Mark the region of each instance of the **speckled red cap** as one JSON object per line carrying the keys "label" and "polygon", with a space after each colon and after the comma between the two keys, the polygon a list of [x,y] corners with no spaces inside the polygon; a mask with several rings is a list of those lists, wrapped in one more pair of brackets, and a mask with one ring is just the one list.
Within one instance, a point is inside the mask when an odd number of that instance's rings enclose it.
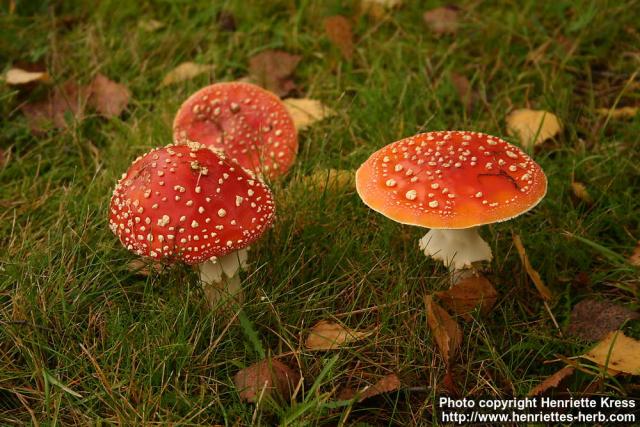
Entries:
{"label": "speckled red cap", "polygon": [[517,147],[497,137],[477,132],[461,131],[440,131],[420,134],[392,143],[375,152],[358,170],[356,176],[356,188],[364,203],[374,210],[398,222],[436,229],[459,229],[508,220],[527,211],[536,205],[546,194],[547,179],[539,165]]}
{"label": "speckled red cap", "polygon": [[271,225],[274,219],[275,209],[271,192],[253,173],[242,168],[202,145],[195,142],[155,149],[137,159],[116,185],[110,204],[110,227],[125,247],[139,255],[170,262],[181,261],[190,264],[201,263],[213,257],[219,257],[247,246],[260,237]]}
{"label": "speckled red cap", "polygon": [[216,83],[201,89],[188,98],[179,109],[173,123],[174,138],[175,142],[196,141],[211,147],[223,150],[228,156],[244,167],[271,178],[285,174],[294,162],[298,148],[297,133],[292,119],[285,106],[276,95],[258,86],[242,82]]}

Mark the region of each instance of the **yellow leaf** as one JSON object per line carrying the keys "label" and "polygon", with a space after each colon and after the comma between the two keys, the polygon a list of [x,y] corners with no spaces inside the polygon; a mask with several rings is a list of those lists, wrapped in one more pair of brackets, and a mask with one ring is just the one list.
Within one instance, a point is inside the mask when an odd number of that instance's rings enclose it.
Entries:
{"label": "yellow leaf", "polygon": [[539,274],[532,266],[529,260],[519,235],[515,234],[513,236],[513,240],[519,255],[522,263],[527,273],[533,282],[537,289],[540,294],[545,301],[548,301],[552,299],[552,292],[546,286],[542,280]]}
{"label": "yellow leaf", "polygon": [[541,110],[519,109],[510,113],[506,118],[507,130],[509,135],[518,137],[524,147],[529,148],[539,144],[557,135],[561,131],[562,126],[557,116],[549,112]]}
{"label": "yellow leaf", "polygon": [[7,84],[12,85],[22,85],[34,82],[49,82],[49,76],[47,72],[41,71],[34,72],[25,70],[18,68],[10,68],[5,74],[3,78]]}
{"label": "yellow leaf", "polygon": [[164,23],[160,21],[152,19],[148,19],[146,20],[142,20],[138,22],[139,27],[145,31],[149,32],[153,32],[165,27]]}
{"label": "yellow leaf", "polygon": [[184,62],[168,73],[163,79],[160,85],[162,87],[173,84],[192,79],[198,75],[211,72],[214,68],[214,65],[200,64],[192,62]]}
{"label": "yellow leaf", "polygon": [[424,300],[426,307],[428,325],[433,335],[437,345],[447,365],[452,361],[461,346],[462,340],[462,332],[456,321],[441,307],[433,301],[432,297],[429,294]]}
{"label": "yellow leaf", "polygon": [[371,335],[374,331],[359,331],[353,330],[331,321],[321,320],[313,326],[305,343],[306,348],[312,350],[330,350],[339,348],[342,345],[363,339]]}
{"label": "yellow leaf", "polygon": [[593,203],[593,200],[588,192],[586,187],[583,183],[575,181],[571,183],[571,187],[572,191],[576,198],[577,198],[588,204]]}
{"label": "yellow leaf", "polygon": [[634,339],[626,336],[622,331],[615,331],[610,333],[592,349],[581,356],[604,367],[634,375],[640,375],[640,341]]}
{"label": "yellow leaf", "polygon": [[288,98],[283,101],[293,120],[296,128],[299,131],[304,129],[316,122],[336,114],[336,112],[323,104],[320,101],[311,99],[303,98],[299,99],[293,98]]}
{"label": "yellow leaf", "polygon": [[622,107],[618,108],[599,108],[595,110],[597,114],[604,116],[609,116],[614,119],[625,118],[630,118],[635,116],[638,111],[638,107]]}
{"label": "yellow leaf", "polygon": [[402,0],[360,0],[360,10],[364,13],[366,13],[376,19],[380,19],[384,17],[388,11],[394,8],[400,7],[402,4]]}

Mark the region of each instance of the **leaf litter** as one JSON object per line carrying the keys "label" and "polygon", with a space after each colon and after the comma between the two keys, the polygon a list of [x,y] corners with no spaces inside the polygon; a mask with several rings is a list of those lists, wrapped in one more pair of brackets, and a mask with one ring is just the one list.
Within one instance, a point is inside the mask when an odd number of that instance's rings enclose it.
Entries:
{"label": "leaf litter", "polygon": [[305,347],[310,350],[332,350],[337,349],[344,345],[361,340],[373,334],[374,330],[364,331],[360,331],[354,330],[334,322],[325,320],[321,320],[312,327],[305,342]]}

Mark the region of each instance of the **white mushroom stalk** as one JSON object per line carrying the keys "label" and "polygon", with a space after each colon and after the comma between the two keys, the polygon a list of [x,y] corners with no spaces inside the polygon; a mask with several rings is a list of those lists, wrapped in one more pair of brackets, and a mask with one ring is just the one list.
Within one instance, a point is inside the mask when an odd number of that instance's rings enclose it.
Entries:
{"label": "white mushroom stalk", "polygon": [[420,239],[419,244],[420,249],[428,256],[441,261],[452,271],[471,268],[473,263],[492,260],[492,255],[490,247],[481,237],[478,232],[478,226],[464,229],[432,229],[425,236]]}
{"label": "white mushroom stalk", "polygon": [[240,272],[247,269],[248,248],[244,248],[221,257],[215,257],[207,261],[196,265],[205,294],[210,304],[214,305],[222,301],[234,300],[240,304],[243,299],[241,288]]}

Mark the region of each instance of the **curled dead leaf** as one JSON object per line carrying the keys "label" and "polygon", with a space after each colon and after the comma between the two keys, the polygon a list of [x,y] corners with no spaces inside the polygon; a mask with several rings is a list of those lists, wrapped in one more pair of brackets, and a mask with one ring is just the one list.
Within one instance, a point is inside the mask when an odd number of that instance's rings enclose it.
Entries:
{"label": "curled dead leaf", "polygon": [[30,71],[19,68],[11,68],[4,74],[3,79],[8,85],[23,85],[36,82],[40,82],[45,83],[50,81],[50,75],[45,71]]}
{"label": "curled dead leaf", "polygon": [[234,384],[239,393],[241,400],[254,403],[267,397],[275,399],[279,399],[289,400],[300,380],[300,375],[283,363],[275,359],[267,359],[256,363],[239,371],[234,377]]}
{"label": "curled dead leaf", "polygon": [[119,116],[124,110],[128,104],[130,96],[130,91],[125,85],[114,82],[101,74],[97,74],[90,85],[91,95],[89,99],[89,104],[102,116],[108,118]]}
{"label": "curled dead leaf", "polygon": [[432,9],[424,12],[423,19],[428,28],[434,33],[438,35],[449,34],[454,34],[457,30],[459,25],[458,22],[458,16],[459,12],[457,7],[453,6],[445,6]]}
{"label": "curled dead leaf", "polygon": [[515,234],[513,236],[513,240],[522,263],[528,275],[533,282],[540,295],[542,296],[543,300],[548,301],[552,300],[552,293],[542,280],[539,274],[532,266],[527,255],[519,235]]}
{"label": "curled dead leaf", "polygon": [[556,388],[560,383],[564,379],[572,375],[574,371],[574,368],[570,366],[566,366],[561,369],[552,375],[546,378],[543,382],[539,384],[530,391],[527,396],[532,397],[539,395],[552,388]]}
{"label": "curled dead leaf", "polygon": [[335,111],[324,105],[321,101],[305,98],[288,98],[283,101],[284,104],[292,118],[295,126],[298,131],[304,130],[316,122],[332,116],[336,115]]}
{"label": "curled dead leaf", "polygon": [[584,202],[589,205],[593,203],[593,200],[590,195],[585,185],[580,182],[575,181],[571,183],[571,187],[573,195],[578,199]]}
{"label": "curled dead leaf", "polygon": [[488,314],[496,303],[498,294],[489,280],[483,276],[473,276],[462,279],[449,289],[445,291],[437,292],[436,294],[443,304],[468,321],[472,320],[470,313],[479,306],[481,314],[485,315]]}
{"label": "curled dead leaf", "polygon": [[386,393],[392,392],[400,389],[401,383],[398,377],[395,373],[393,373],[384,376],[374,384],[370,386],[366,387],[359,392],[359,396],[358,401],[361,402],[367,399],[381,394]]}
{"label": "curled dead leaf", "polygon": [[287,95],[296,88],[292,76],[298,64],[302,58],[300,55],[294,55],[284,51],[278,50],[266,50],[251,57],[249,61],[250,80],[281,97]]}
{"label": "curled dead leaf", "polygon": [[351,60],[353,56],[354,46],[353,40],[352,25],[348,19],[340,15],[336,15],[324,19],[324,29],[330,41],[340,50],[342,54],[347,60]]}
{"label": "curled dead leaf", "polygon": [[359,331],[351,329],[334,322],[325,320],[321,320],[314,325],[311,329],[305,343],[306,348],[310,350],[331,350],[340,348],[340,346],[361,340],[371,335],[375,331]]}
{"label": "curled dead leaf", "polygon": [[507,129],[507,133],[518,138],[524,147],[529,148],[538,145],[555,136],[562,130],[562,125],[558,118],[552,113],[542,110],[518,109],[511,112],[506,119]]}
{"label": "curled dead leaf", "polygon": [[202,74],[209,73],[214,70],[214,65],[200,64],[192,62],[185,62],[180,64],[175,68],[165,75],[159,87],[161,87],[185,81],[190,80]]}
{"label": "curled dead leaf", "polygon": [[570,318],[569,324],[566,330],[567,335],[588,340],[599,340],[604,338],[609,332],[617,330],[625,321],[632,320],[640,318],[638,313],[622,306],[606,301],[590,299],[586,299],[581,301],[573,307]]}
{"label": "curled dead leaf", "polygon": [[609,117],[614,119],[631,118],[635,116],[638,112],[639,108],[637,107],[622,107],[618,108],[598,108],[595,110],[597,114],[602,116]]}
{"label": "curled dead leaf", "polygon": [[640,345],[640,341],[634,339],[626,336],[622,331],[609,332],[609,334],[593,348],[580,357],[585,358],[603,367],[623,372],[634,375],[640,375]]}
{"label": "curled dead leaf", "polygon": [[462,343],[462,332],[456,321],[444,309],[434,302],[432,296],[428,295],[424,298],[427,316],[427,323],[433,335],[441,354],[447,365],[451,363],[455,357]]}

